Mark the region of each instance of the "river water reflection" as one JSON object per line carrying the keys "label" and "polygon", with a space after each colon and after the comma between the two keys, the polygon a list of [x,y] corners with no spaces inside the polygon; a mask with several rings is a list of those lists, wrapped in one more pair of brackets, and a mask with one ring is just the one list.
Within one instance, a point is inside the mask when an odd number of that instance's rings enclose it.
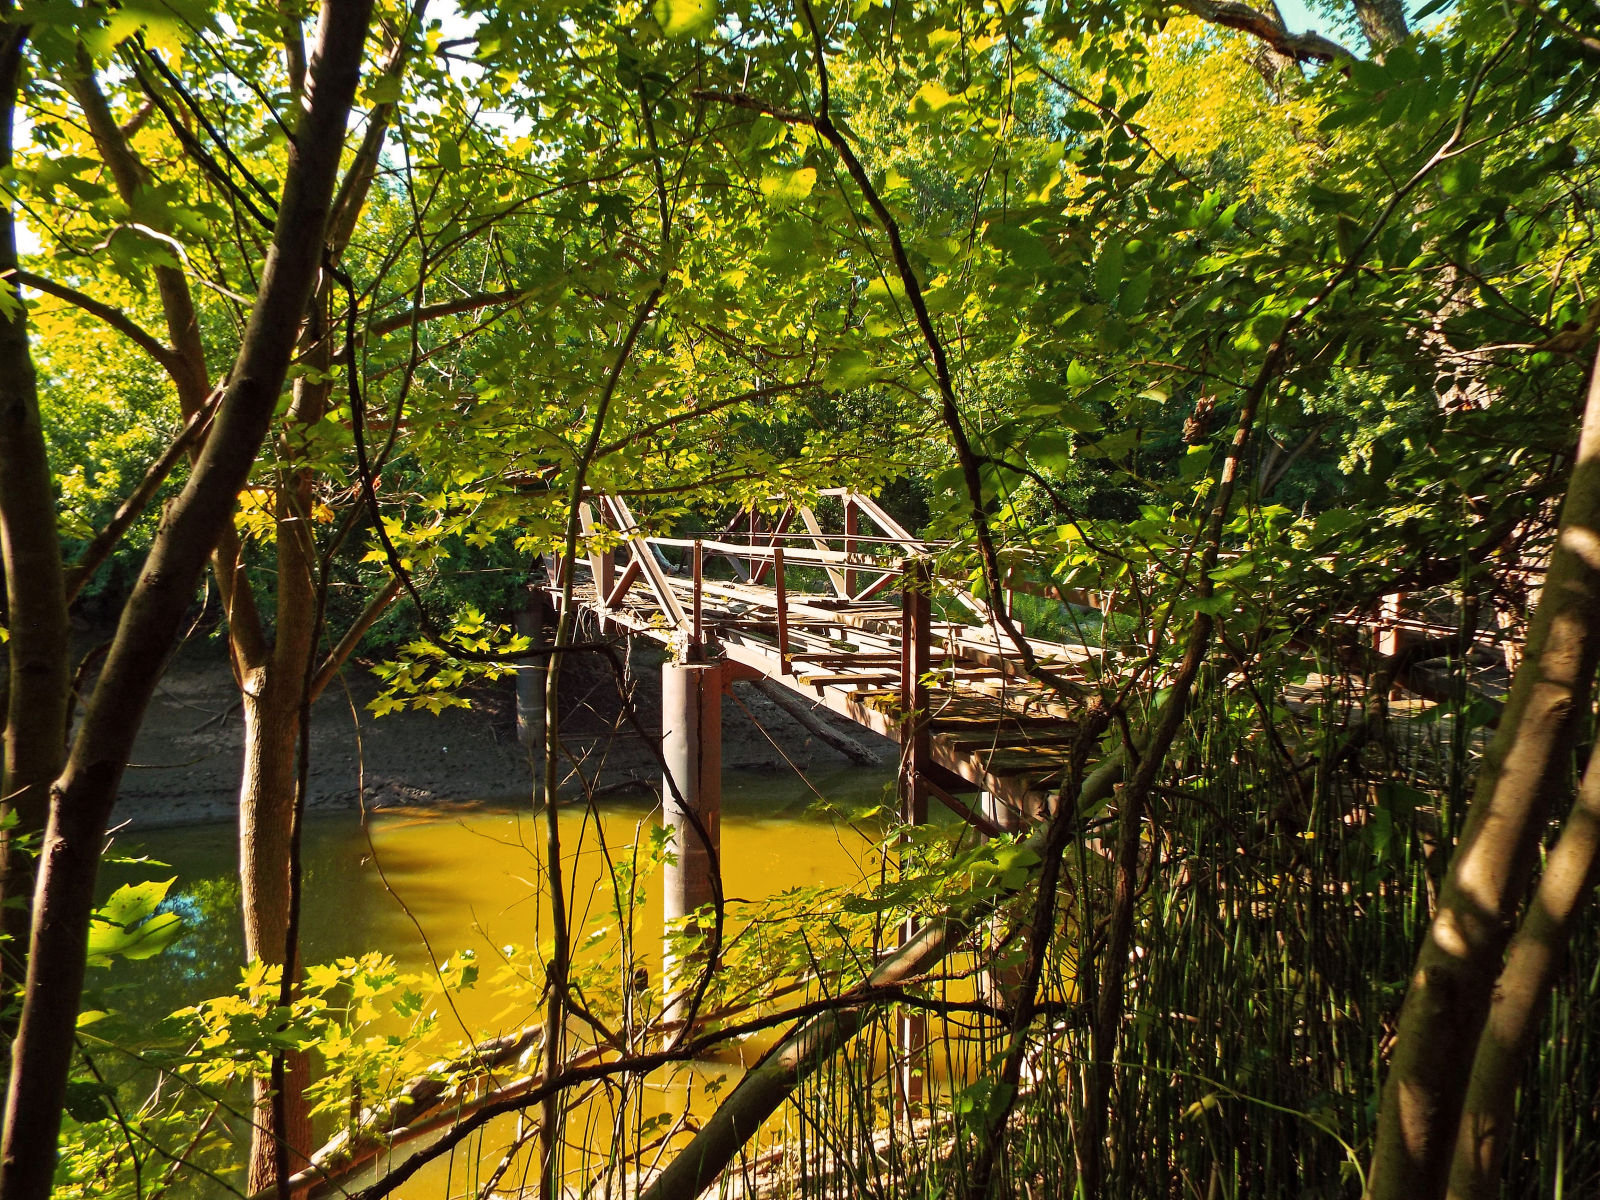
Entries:
{"label": "river water reflection", "polygon": [[[527,806],[463,805],[440,808],[389,810],[371,814],[364,826],[354,813],[313,815],[305,824],[303,954],[308,965],[382,949],[408,970],[429,972],[432,963],[469,950],[488,965],[507,944],[530,946],[549,937],[549,911],[541,889],[545,816]],[[140,1024],[236,987],[243,960],[238,902],[236,833],[231,826],[199,826],[123,835],[115,848],[123,855],[146,855],[160,863],[111,864],[105,871],[104,889],[132,879],[176,877],[172,905],[185,919],[186,933],[172,949],[153,961],[119,964],[111,984],[91,979],[90,1004],[116,1009]],[[801,780],[791,775],[728,771],[724,785],[722,864],[726,896],[755,901],[796,886],[850,885],[880,867],[873,847],[879,831],[833,819],[817,810],[819,795],[843,809],[889,800],[893,785],[884,772],[845,770]],[[574,930],[603,910],[607,898],[597,890],[607,868],[601,842],[615,850],[648,838],[658,816],[648,799],[618,799],[587,815],[580,805],[564,809],[562,825]],[[449,1039],[490,1036],[524,1026],[537,1015],[510,1011],[489,987],[456,995],[457,1028],[440,1030]],[[635,936],[640,947],[660,945],[660,884],[652,880],[648,906],[638,914]],[[408,1195],[447,1195],[451,1188],[418,1182]]]}
{"label": "river water reflection", "polygon": [[[393,955],[404,969],[430,969],[429,951],[440,960],[466,949],[486,954],[509,943],[526,946],[549,936],[549,913],[540,891],[545,817],[527,806],[455,805],[438,808],[384,810],[370,815],[365,830],[355,813],[315,814],[306,820],[302,954],[309,965],[377,949]],[[861,830],[817,812],[818,793],[840,807],[859,807],[884,799],[889,781],[882,772],[849,769],[810,777],[810,785],[790,775],[729,771],[725,780],[722,832],[724,886],[728,897],[756,900],[796,886],[849,885],[876,868],[870,829]],[[119,1010],[156,1017],[235,987],[244,958],[238,908],[236,831],[229,825],[207,825],[121,835],[113,850],[123,856],[146,855],[161,865],[112,863],[104,870],[103,891],[130,880],[176,876],[175,904],[186,920],[186,933],[161,959],[118,966]],[[629,798],[603,802],[598,812],[600,831],[576,804],[564,807],[562,825],[575,929],[599,901],[594,894],[604,866],[599,837],[615,849],[659,822],[650,800]],[[660,936],[660,896],[652,890],[650,908],[640,914],[639,938]]]}

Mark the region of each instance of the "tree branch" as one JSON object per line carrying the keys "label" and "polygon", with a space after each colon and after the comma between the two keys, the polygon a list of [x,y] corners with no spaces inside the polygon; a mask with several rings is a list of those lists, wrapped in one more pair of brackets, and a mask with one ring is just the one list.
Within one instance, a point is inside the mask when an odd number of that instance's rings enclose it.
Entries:
{"label": "tree branch", "polygon": [[1563,20],[1559,16],[1532,0],[1514,0],[1518,5],[1559,30],[1574,40],[1579,49],[1587,56],[1593,58],[1600,57],[1600,39]]}
{"label": "tree branch", "polygon": [[398,577],[391,576],[383,588],[375,594],[338,643],[328,654],[310,684],[311,700],[315,700],[332,680],[356,648],[360,641],[378,620],[399,593],[401,585]]}
{"label": "tree branch", "polygon": [[285,67],[290,83],[292,100],[298,105],[304,93],[307,63],[305,45],[300,18],[295,10],[295,6],[285,0],[278,0],[278,8]]}
{"label": "tree branch", "polygon": [[[154,103],[165,119],[169,129],[188,155],[216,185],[229,195],[248,213],[261,229],[270,234],[276,225],[277,213],[271,192],[239,163],[251,188],[258,192],[270,211],[264,210],[205,147],[163,97],[156,83],[146,72],[136,52],[131,50],[125,55],[129,66],[149,100]],[[200,115],[199,108],[158,60],[151,56],[151,60],[178,91],[181,98],[232,160],[238,165],[237,159],[208,120]]]}
{"label": "tree branch", "polygon": [[1251,34],[1281,54],[1299,61],[1329,62],[1355,57],[1347,48],[1314,31],[1295,35],[1270,15],[1237,0],[1177,0],[1179,7],[1208,22]]}
{"label": "tree branch", "polygon": [[178,355],[141,327],[124,312],[69,286],[27,270],[19,268],[6,274],[18,283],[82,309],[139,346],[177,382],[181,379],[182,367]]}
{"label": "tree branch", "polygon": [[[157,264],[153,270],[161,300],[175,367],[167,367],[177,386],[180,404],[186,418],[203,407],[211,391],[204,346],[200,336],[198,317],[186,276],[178,266]],[[147,168],[132,147],[130,136],[114,117],[109,102],[100,87],[92,60],[85,53],[79,57],[79,72],[71,81],[72,92],[81,108],[93,138],[123,201],[131,205],[140,189],[152,182]],[[164,222],[157,231],[171,233]]]}
{"label": "tree branch", "polygon": [[[169,265],[156,265],[154,272],[177,370],[169,369],[177,388],[180,408],[187,419],[204,408],[212,392],[205,350],[189,282],[182,270]],[[83,55],[71,86],[93,137],[123,200],[131,203],[139,189],[150,182],[149,172],[132,146],[124,127],[118,124],[94,72],[92,60]],[[236,668],[257,666],[266,656],[266,643],[255,600],[242,566],[237,534],[230,524],[222,533],[211,560],[228,623],[231,652]]]}
{"label": "tree branch", "polygon": [[770,385],[720,399],[653,422],[631,432],[627,438],[614,441],[597,448],[596,459],[608,456],[666,429],[704,417],[731,406],[814,387],[814,381],[802,380],[794,383]]}
{"label": "tree branch", "polygon": [[[335,197],[327,235],[328,252],[337,262],[352,237],[377,168],[396,102],[391,101],[376,105],[369,114],[367,128],[361,144],[345,173]],[[428,0],[415,0],[401,27],[393,33],[387,53],[378,73],[378,82],[398,82],[404,73],[409,32],[421,20]]]}
{"label": "tree branch", "polygon": [[515,305],[525,300],[529,293],[512,288],[498,291],[474,293],[451,300],[417,307],[404,312],[370,322],[366,329],[367,336],[380,336],[408,327],[414,322],[420,322],[474,311],[500,304]]}
{"label": "tree branch", "polygon": [[120,505],[110,522],[95,535],[65,576],[66,601],[70,604],[109,556],[119,540],[146,509],[180,459],[199,441],[208,427],[220,395],[220,391],[209,405],[192,416],[178,435],[146,471],[139,484]]}

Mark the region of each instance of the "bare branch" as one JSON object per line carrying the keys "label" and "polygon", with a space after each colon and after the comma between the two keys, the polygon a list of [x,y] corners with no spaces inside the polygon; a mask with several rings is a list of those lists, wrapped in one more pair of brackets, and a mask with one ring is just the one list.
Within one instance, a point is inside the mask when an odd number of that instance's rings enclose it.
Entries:
{"label": "bare branch", "polygon": [[[327,236],[329,252],[337,261],[353,236],[377,168],[396,105],[391,101],[376,105],[369,114],[366,132],[341,182],[335,198]],[[406,65],[408,36],[412,28],[420,24],[428,0],[415,0],[401,27],[392,32],[389,46],[378,76],[380,82],[398,82],[403,76]]]}
{"label": "bare branch", "polygon": [[708,416],[727,407],[814,387],[815,383],[809,379],[798,382],[765,386],[717,400],[651,423],[631,432],[627,438],[613,441],[596,449],[596,458],[607,456],[674,426]]}
{"label": "bare branch", "polygon": [[451,300],[422,306],[368,323],[367,332],[368,336],[379,336],[400,330],[418,322],[471,312],[501,304],[514,305],[526,299],[528,293],[512,289],[474,293]]}
{"label": "bare branch", "polygon": [[1559,16],[1532,0],[1514,0],[1519,6],[1536,15],[1540,20],[1550,24],[1574,40],[1579,49],[1588,57],[1600,57],[1600,39],[1563,20]]}
{"label": "bare branch", "polygon": [[391,577],[384,587],[372,598],[338,643],[329,653],[310,684],[311,699],[315,700],[332,680],[364,636],[378,620],[399,593],[401,585],[398,577]]}

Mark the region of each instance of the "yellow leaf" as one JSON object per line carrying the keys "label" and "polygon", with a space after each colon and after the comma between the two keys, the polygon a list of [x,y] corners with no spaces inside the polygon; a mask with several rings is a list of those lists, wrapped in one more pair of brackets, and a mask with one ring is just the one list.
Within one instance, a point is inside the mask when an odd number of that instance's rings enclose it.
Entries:
{"label": "yellow leaf", "polygon": [[914,111],[921,108],[931,112],[937,112],[951,105],[963,102],[960,97],[952,95],[944,86],[936,81],[929,81],[916,93],[911,106]]}

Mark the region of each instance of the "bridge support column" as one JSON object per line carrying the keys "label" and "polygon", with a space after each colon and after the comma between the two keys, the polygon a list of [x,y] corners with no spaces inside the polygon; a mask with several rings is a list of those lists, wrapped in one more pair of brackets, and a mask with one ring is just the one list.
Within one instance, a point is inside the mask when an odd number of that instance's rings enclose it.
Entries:
{"label": "bridge support column", "polygon": [[[898,785],[902,819],[913,826],[927,822],[930,791],[928,777],[932,764],[928,690],[924,682],[931,662],[931,572],[925,560],[910,565],[902,582],[901,663],[900,697],[902,750]],[[901,1007],[897,1013],[896,1045],[899,1068],[899,1100],[908,1119],[923,1103],[931,1060],[927,1050],[927,1021],[924,1013]],[[909,919],[901,930],[901,945],[915,937],[918,922]]]}
{"label": "bridge support column", "polygon": [[[663,917],[668,926],[714,900],[713,877],[720,869],[721,747],[721,707],[723,672],[720,664],[668,662],[662,665],[662,747],[667,773],[663,788],[664,826],[673,836],[676,862],[665,867]],[[681,970],[668,951],[664,956],[663,995],[670,997],[679,983],[686,982],[689,972]]]}
{"label": "bridge support column", "polygon": [[[516,670],[516,711],[518,740],[528,750],[532,767],[537,799],[542,789],[547,729],[545,699],[549,660],[548,654],[531,654],[522,659]],[[549,641],[546,601],[530,588],[525,608],[514,616],[516,632],[527,636],[536,646]]]}

